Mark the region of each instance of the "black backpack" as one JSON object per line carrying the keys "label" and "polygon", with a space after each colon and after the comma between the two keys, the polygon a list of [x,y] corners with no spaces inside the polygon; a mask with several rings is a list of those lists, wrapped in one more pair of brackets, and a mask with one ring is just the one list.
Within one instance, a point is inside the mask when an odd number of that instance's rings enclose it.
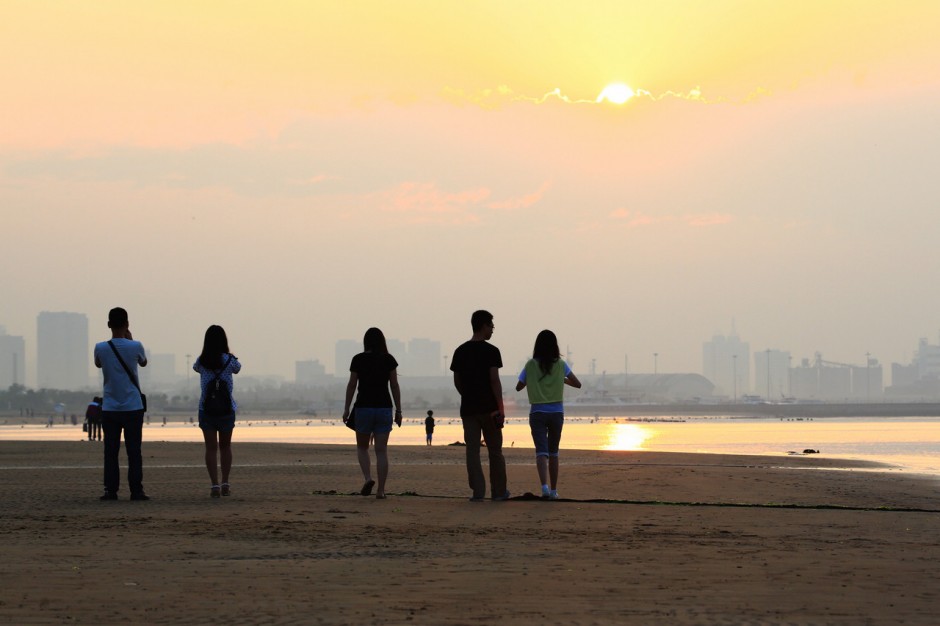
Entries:
{"label": "black backpack", "polygon": [[206,415],[210,417],[221,417],[230,415],[232,412],[232,399],[231,390],[221,377],[231,360],[232,356],[228,354],[228,358],[220,371],[216,372],[214,377],[206,386],[204,397],[203,408]]}

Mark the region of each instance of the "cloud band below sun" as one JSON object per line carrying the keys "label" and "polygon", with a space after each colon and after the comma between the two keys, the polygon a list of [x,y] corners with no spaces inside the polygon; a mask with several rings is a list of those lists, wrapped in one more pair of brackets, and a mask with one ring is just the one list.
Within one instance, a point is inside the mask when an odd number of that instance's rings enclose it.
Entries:
{"label": "cloud band below sun", "polygon": [[[623,83],[611,83],[606,86],[593,98],[577,98],[569,96],[557,87],[539,96],[535,96],[517,93],[507,85],[501,85],[495,88],[487,88],[472,92],[448,86],[442,89],[441,94],[445,99],[462,104],[470,103],[485,109],[498,109],[505,105],[520,102],[539,105],[553,102],[572,105],[592,105],[617,106],[626,105],[635,100],[645,100],[654,102],[670,99],[706,104],[717,104],[729,102],[724,97],[706,97],[699,85],[686,91],[669,90],[658,94],[645,89],[634,89]],[[759,87],[739,103],[745,104],[771,94],[769,90]]]}

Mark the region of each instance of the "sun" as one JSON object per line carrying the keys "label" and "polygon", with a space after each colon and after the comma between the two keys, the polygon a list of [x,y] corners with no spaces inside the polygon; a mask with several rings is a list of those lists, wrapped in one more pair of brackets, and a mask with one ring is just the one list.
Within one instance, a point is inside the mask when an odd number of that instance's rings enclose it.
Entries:
{"label": "sun", "polygon": [[599,103],[605,100],[614,104],[621,105],[631,99],[635,94],[634,90],[627,85],[622,83],[611,83],[605,87],[597,97],[596,102]]}

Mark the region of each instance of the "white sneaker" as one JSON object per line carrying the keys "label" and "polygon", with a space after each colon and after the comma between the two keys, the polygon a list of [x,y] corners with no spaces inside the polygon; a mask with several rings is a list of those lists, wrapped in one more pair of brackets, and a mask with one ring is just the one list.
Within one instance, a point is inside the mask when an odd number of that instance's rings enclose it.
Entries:
{"label": "white sneaker", "polygon": [[551,490],[548,497],[552,500],[556,500],[560,497],[557,491],[558,490]]}

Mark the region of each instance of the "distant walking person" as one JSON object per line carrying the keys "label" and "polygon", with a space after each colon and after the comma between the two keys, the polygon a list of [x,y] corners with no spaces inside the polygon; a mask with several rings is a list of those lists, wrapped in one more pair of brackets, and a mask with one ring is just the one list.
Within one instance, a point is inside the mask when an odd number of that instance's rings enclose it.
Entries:
{"label": "distant walking person", "polygon": [[549,330],[543,330],[537,336],[533,351],[533,358],[528,361],[519,376],[516,391],[526,388],[530,405],[529,423],[536,451],[536,464],[541,486],[541,496],[545,499],[558,499],[557,487],[559,468],[559,448],[564,420],[563,389],[566,384],[578,389],[582,385],[566,362],[560,358],[560,351],[555,334]]}
{"label": "distant walking person", "polygon": [[102,398],[95,396],[86,409],[86,419],[88,426],[88,441],[96,440],[101,441],[102,435],[101,421],[102,403]]}
{"label": "distant walking person", "polygon": [[[393,422],[392,402],[395,406],[394,421],[400,428],[402,421],[400,389],[397,377],[397,361],[388,351],[385,336],[379,328],[369,328],[364,335],[364,351],[354,356],[350,365],[350,377],[347,385],[343,417],[344,424],[349,419],[351,408],[354,412],[354,419],[357,447],[357,455],[364,481],[360,493],[365,496],[370,495],[376,483],[372,476],[369,451],[370,439],[374,440],[378,483],[376,494],[377,499],[386,499],[385,487],[389,468],[387,445]],[[358,386],[358,392],[354,405],[353,398]]]}
{"label": "distant walking person", "polygon": [[118,307],[109,310],[108,325],[112,333],[112,340],[96,343],[94,350],[94,364],[102,370],[104,383],[101,420],[104,437],[104,493],[100,500],[117,500],[120,481],[119,460],[122,432],[128,460],[127,476],[131,500],[149,500],[142,486],[142,431],[145,408],[144,397],[140,390],[137,373],[138,365],[142,367],[147,365],[146,353],[141,343],[134,340],[130,331],[127,310]]}
{"label": "distant walking person", "polygon": [[[237,407],[233,393],[234,384],[233,375],[240,372],[241,364],[230,351],[226,333],[221,326],[213,325],[206,329],[202,351],[193,366],[193,370],[200,374],[201,395],[198,410],[199,426],[204,436],[205,448],[205,461],[211,482],[210,496],[214,498],[231,495],[229,480],[232,461],[231,441],[235,424]],[[221,484],[218,473],[219,455],[221,458]]]}
{"label": "distant walking person", "polygon": [[485,498],[486,484],[480,457],[482,436],[486,444],[489,460],[491,498],[495,501],[508,500],[510,494],[506,487],[506,467],[502,452],[504,415],[502,389],[498,372],[502,364],[500,350],[486,341],[491,338],[495,328],[492,313],[479,309],[471,315],[472,338],[458,347],[454,352],[450,368],[453,372],[455,386],[461,397],[460,414],[463,424],[469,485],[472,492],[471,502],[481,501]]}
{"label": "distant walking person", "polygon": [[432,443],[433,434],[435,425],[435,421],[433,415],[433,410],[427,410],[427,416],[425,420],[426,440],[426,445],[430,446]]}

